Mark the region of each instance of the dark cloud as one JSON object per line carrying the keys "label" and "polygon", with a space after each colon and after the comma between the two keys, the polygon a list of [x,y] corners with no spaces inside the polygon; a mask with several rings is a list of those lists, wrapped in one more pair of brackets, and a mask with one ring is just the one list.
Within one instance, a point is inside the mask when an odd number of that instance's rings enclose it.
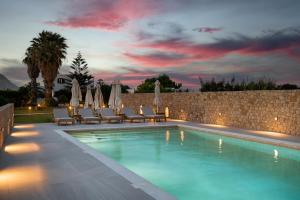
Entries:
{"label": "dark cloud", "polygon": [[291,29],[286,29],[256,37],[251,37],[239,34],[235,34],[235,35],[229,38],[215,38],[214,42],[205,44],[201,44],[192,41],[187,38],[189,37],[172,37],[164,39],[151,39],[153,41],[141,42],[138,47],[161,51],[169,52],[175,52],[181,54],[185,54],[190,56],[196,59],[201,60],[224,57],[229,54],[250,55],[254,55],[259,56],[267,54],[281,53],[291,57],[299,59],[300,38],[300,34],[299,29],[289,30]]}
{"label": "dark cloud", "polygon": [[19,60],[15,59],[4,58],[0,58],[0,61],[1,65],[18,65],[18,66],[22,65]]}
{"label": "dark cloud", "polygon": [[185,29],[181,24],[173,22],[169,22],[163,21],[157,22],[158,21],[154,22],[149,22],[148,25],[150,28],[164,32],[164,34],[169,34],[174,35],[182,34],[185,30]]}
{"label": "dark cloud", "polygon": [[[23,64],[20,60],[16,59],[0,58],[0,73],[4,75],[10,80],[14,83],[19,86],[21,86],[30,81],[30,80],[27,73],[27,66]],[[59,73],[60,73],[64,74],[68,72],[70,66],[64,65],[60,68]],[[41,83],[43,85],[41,74],[40,75],[37,81]]]}
{"label": "dark cloud", "polygon": [[215,32],[219,32],[223,30],[223,28],[208,27],[199,27],[201,28],[196,28],[192,30],[194,31],[207,33],[211,33],[210,34]]}
{"label": "dark cloud", "polygon": [[26,66],[22,64],[19,60],[16,59],[0,58],[0,73],[7,77],[10,80],[17,85],[20,86],[29,81],[28,75],[27,74],[27,70]]}
{"label": "dark cloud", "polygon": [[150,40],[156,38],[157,36],[158,35],[154,34],[148,32],[142,31],[140,31],[136,33],[135,36],[138,41],[146,40]]}

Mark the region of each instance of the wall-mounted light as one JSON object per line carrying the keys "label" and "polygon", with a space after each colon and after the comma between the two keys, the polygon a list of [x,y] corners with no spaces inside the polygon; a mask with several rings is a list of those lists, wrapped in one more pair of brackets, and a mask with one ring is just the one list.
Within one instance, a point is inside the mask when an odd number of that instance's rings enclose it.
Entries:
{"label": "wall-mounted light", "polygon": [[222,116],[222,113],[220,112],[217,114],[220,116]]}
{"label": "wall-mounted light", "polygon": [[28,110],[32,110],[32,107],[30,106],[29,105]]}
{"label": "wall-mounted light", "polygon": [[103,104],[102,108],[106,108],[105,104],[104,106]]}
{"label": "wall-mounted light", "polygon": [[278,121],[278,117],[275,117],[274,120],[277,121]]}
{"label": "wall-mounted light", "polygon": [[169,116],[169,108],[167,106],[165,109],[165,117],[168,118]]}
{"label": "wall-mounted light", "polygon": [[124,104],[122,104],[121,106],[122,110],[124,108]]}
{"label": "wall-mounted light", "polygon": [[143,115],[143,112],[142,107],[144,106],[140,105],[139,113],[142,115]]}
{"label": "wall-mounted light", "polygon": [[72,108],[72,106],[67,107],[69,108],[70,111]]}

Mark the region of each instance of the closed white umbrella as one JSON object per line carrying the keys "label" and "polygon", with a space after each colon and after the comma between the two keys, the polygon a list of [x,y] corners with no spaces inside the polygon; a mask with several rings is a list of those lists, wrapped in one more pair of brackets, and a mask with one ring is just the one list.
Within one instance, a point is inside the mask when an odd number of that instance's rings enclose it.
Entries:
{"label": "closed white umbrella", "polygon": [[72,93],[72,97],[70,103],[70,104],[73,108],[74,112],[74,114],[77,114],[77,108],[79,107],[79,103],[82,99],[82,96],[80,88],[78,81],[74,78],[72,81],[72,87],[71,91]]}
{"label": "closed white umbrella", "polygon": [[116,91],[115,93],[116,89],[116,86],[115,81],[113,81],[111,87],[111,91],[108,104],[109,108],[115,109],[115,97]]}
{"label": "closed white umbrella", "polygon": [[156,112],[158,112],[159,108],[160,104],[161,106],[160,91],[160,82],[157,80],[156,79],[155,85],[155,89],[154,94],[155,92],[155,97],[153,103],[156,107]]}
{"label": "closed white umbrella", "polygon": [[119,80],[115,82],[117,83],[116,84],[115,88],[116,86],[115,93],[115,108],[117,111],[117,113],[121,113],[120,112],[122,108],[121,92],[121,84]]}
{"label": "closed white umbrella", "polygon": [[97,84],[96,87],[95,95],[94,100],[94,108],[96,109],[100,109],[104,104],[103,96],[102,93],[100,84]]}
{"label": "closed white umbrella", "polygon": [[91,87],[89,86],[87,86],[87,90],[85,98],[85,101],[84,108],[89,108],[89,106],[93,106],[93,98],[91,90]]}

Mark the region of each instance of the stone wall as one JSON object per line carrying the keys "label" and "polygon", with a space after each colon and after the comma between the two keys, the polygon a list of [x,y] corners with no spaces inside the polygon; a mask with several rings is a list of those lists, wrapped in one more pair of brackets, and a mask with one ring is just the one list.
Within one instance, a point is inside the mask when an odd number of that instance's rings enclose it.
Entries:
{"label": "stone wall", "polygon": [[[161,94],[162,101],[161,112],[165,107],[169,107],[170,118],[198,122],[208,124],[213,124],[224,125],[232,127],[257,130],[280,132],[292,135],[300,135],[300,90],[290,90],[280,91],[252,91],[230,92],[180,93],[165,93]],[[152,105],[154,94],[149,93],[147,94],[123,94],[123,104],[136,109],[137,110],[140,105]]]}
{"label": "stone wall", "polygon": [[14,105],[12,104],[7,104],[7,105],[0,107],[0,150],[3,148],[6,137],[10,134],[14,124]]}

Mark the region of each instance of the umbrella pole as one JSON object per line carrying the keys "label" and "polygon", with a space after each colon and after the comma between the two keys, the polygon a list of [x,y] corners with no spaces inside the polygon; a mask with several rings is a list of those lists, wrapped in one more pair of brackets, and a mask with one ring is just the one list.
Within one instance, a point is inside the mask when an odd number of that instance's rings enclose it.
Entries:
{"label": "umbrella pole", "polygon": [[74,111],[73,115],[77,115],[77,107],[74,107]]}

